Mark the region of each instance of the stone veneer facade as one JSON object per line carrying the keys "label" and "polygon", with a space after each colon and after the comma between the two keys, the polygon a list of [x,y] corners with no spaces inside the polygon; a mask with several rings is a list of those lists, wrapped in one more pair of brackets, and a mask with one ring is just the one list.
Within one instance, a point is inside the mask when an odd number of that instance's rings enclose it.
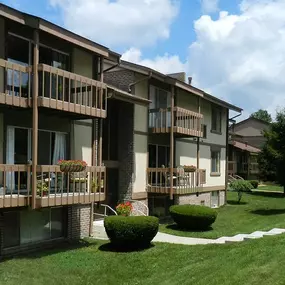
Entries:
{"label": "stone veneer facade", "polygon": [[219,203],[218,205],[219,207],[225,204],[225,190],[222,191],[217,191],[205,192],[199,193],[199,195],[194,194],[180,195],[175,195],[174,198],[174,204],[179,205],[189,204],[200,205],[204,205],[210,207],[211,207],[211,198],[212,192],[217,192],[220,194],[218,195]]}

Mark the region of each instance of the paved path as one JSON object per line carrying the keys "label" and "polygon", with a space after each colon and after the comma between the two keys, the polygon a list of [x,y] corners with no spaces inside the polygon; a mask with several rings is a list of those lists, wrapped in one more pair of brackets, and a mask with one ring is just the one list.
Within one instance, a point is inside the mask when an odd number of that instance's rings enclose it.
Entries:
{"label": "paved path", "polygon": [[234,236],[228,237],[221,237],[217,239],[211,239],[197,238],[185,237],[177,236],[159,232],[153,240],[155,242],[163,242],[175,244],[195,245],[202,244],[222,244],[235,242],[239,242],[247,240],[262,238],[264,236],[269,236],[278,235],[284,233],[285,233],[285,229],[284,229],[275,228],[271,230],[266,232],[264,231],[257,231],[250,234],[238,234]]}
{"label": "paved path", "polygon": [[[234,236],[228,237],[221,237],[217,239],[210,239],[198,238],[184,237],[158,232],[153,241],[156,242],[162,242],[176,244],[192,245],[205,244],[222,244],[236,242],[240,242],[246,240],[261,238],[264,236],[270,236],[285,233],[285,229],[275,228],[267,232],[263,231],[256,231],[250,234],[238,234]],[[108,240],[107,234],[106,234],[103,222],[104,221],[100,220],[93,223],[94,228],[93,229],[93,237],[97,239]]]}

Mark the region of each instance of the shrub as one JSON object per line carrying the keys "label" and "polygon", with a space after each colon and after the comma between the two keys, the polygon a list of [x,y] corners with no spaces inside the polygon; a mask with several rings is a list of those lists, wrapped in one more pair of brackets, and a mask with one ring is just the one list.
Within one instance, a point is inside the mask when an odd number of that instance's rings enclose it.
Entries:
{"label": "shrub", "polygon": [[257,180],[251,180],[249,181],[254,189],[257,189],[259,184]]}
{"label": "shrub", "polygon": [[159,222],[158,218],[149,216],[131,216],[127,217],[121,216],[110,216],[105,218],[104,223],[105,229],[108,236],[112,244],[116,246],[120,246],[130,248],[142,248],[147,247],[158,232]]}
{"label": "shrub", "polygon": [[242,198],[242,193],[245,192],[250,192],[253,187],[251,183],[249,181],[243,180],[235,180],[230,183],[230,188],[233,190],[238,192],[238,202],[239,204]]}
{"label": "shrub", "polygon": [[178,226],[178,227],[187,229],[196,230],[201,230],[209,228],[210,225],[215,222],[217,215],[217,211],[208,207],[204,206],[192,205],[175,205],[170,207],[170,213],[173,219]]}
{"label": "shrub", "polygon": [[243,180],[235,180],[230,183],[230,187],[232,190],[244,192],[250,192],[253,187],[251,183],[249,181]]}

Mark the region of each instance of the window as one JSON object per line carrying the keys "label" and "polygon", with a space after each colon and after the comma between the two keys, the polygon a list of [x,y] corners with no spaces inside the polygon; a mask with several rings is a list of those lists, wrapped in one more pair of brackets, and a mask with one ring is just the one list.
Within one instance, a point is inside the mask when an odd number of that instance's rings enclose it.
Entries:
{"label": "window", "polygon": [[30,210],[4,212],[4,221],[3,238],[4,248],[14,247],[17,246],[27,244],[59,238],[64,237],[65,231],[64,233],[65,228],[64,227],[65,209],[61,207],[57,207],[53,208],[45,208],[45,209],[29,211]]}
{"label": "window", "polygon": [[220,108],[216,107],[212,107],[212,132],[221,133],[221,126],[222,114],[222,110]]}
{"label": "window", "polygon": [[169,167],[170,159],[170,147],[166,146],[156,145],[150,144],[148,148],[149,150],[149,167],[154,168],[160,168],[163,164],[165,167]]}
{"label": "window", "polygon": [[211,175],[220,175],[220,150],[212,150],[211,153]]}
{"label": "window", "polygon": [[207,137],[207,125],[204,124],[203,123],[201,128],[203,132],[203,138],[206,139]]}

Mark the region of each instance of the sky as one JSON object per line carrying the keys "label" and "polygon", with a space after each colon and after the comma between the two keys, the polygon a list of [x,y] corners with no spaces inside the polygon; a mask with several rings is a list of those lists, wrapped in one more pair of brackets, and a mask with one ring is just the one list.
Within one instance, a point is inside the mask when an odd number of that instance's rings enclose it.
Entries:
{"label": "sky", "polygon": [[123,59],[153,68],[164,73],[171,73],[183,71],[193,78],[192,85],[201,88],[215,96],[238,106],[244,109],[244,118],[259,109],[267,109],[274,117],[275,111],[285,107],[285,0],[33,0],[0,0],[3,3],[25,12],[39,16],[104,45],[121,54]]}

